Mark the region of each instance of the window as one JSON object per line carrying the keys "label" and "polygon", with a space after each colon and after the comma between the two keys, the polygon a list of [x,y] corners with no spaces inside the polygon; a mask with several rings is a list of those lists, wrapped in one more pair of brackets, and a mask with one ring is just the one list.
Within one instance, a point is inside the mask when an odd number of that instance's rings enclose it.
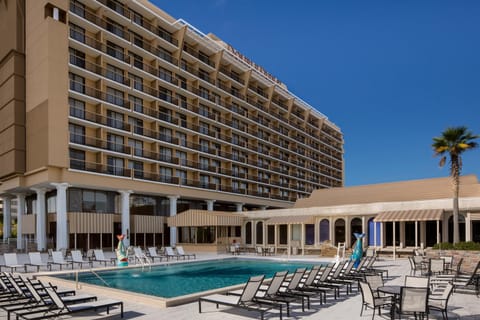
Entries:
{"label": "window", "polygon": [[209,142],[208,140],[200,139],[200,151],[209,153]]}
{"label": "window", "polygon": [[131,160],[129,162],[129,169],[133,170],[134,177],[139,179],[143,178],[143,163],[139,161],[135,161]]}
{"label": "window", "polygon": [[129,124],[133,127],[133,131],[134,133],[142,135],[143,133],[143,121],[140,119],[135,118],[133,117],[129,117],[128,120]]}
{"label": "window", "polygon": [[209,176],[207,175],[200,175],[200,187],[204,188],[208,188],[209,186]]}
{"label": "window", "polygon": [[70,62],[70,64],[72,64],[81,68],[85,68],[85,53],[84,53],[81,51],[71,48],[69,48]]}
{"label": "window", "polygon": [[70,0],[70,11],[71,11],[79,16],[84,17],[85,11],[85,7],[83,4],[76,0],[72,0],[71,2]]}
{"label": "window", "polygon": [[177,176],[179,180],[179,184],[185,185],[187,182],[187,172],[183,170],[176,170],[176,178]]}
{"label": "window", "polygon": [[173,81],[172,72],[168,70],[161,67],[159,69],[159,78],[160,78],[168,82],[172,83]]}
{"label": "window", "polygon": [[84,102],[73,98],[69,98],[70,114],[72,116],[78,118],[84,119],[85,117],[85,104]]}
{"label": "window", "polygon": [[187,90],[187,80],[183,77],[179,75],[176,75],[176,77],[178,80],[181,88]]}
{"label": "window", "polygon": [[73,124],[70,123],[69,126],[70,142],[84,145],[85,143],[85,127],[79,125]]}
{"label": "window", "polygon": [[159,113],[159,118],[164,121],[168,122],[172,122],[172,111],[170,109],[162,107],[159,108],[160,115]]}
{"label": "window", "polygon": [[107,159],[107,172],[110,174],[122,176],[124,175],[124,159],[110,156],[108,156]]}
{"label": "window", "polygon": [[70,90],[72,90],[81,93],[85,93],[85,81],[84,77],[82,77],[73,73],[69,73],[70,86]]}
{"label": "window", "polygon": [[136,12],[130,9],[130,11],[133,15],[133,22],[141,26],[143,26],[143,16]]}
{"label": "window", "polygon": [[124,59],[124,51],[122,47],[115,44],[113,42],[107,41],[107,46],[106,50],[107,54],[115,58],[119,59],[123,61]]}
{"label": "window", "polygon": [[218,168],[220,168],[220,162],[217,160],[212,159],[211,162],[211,168],[212,166],[214,170]]}
{"label": "window", "polygon": [[71,38],[80,42],[85,43],[85,29],[82,28],[72,23],[70,23],[70,36]]}
{"label": "window", "polygon": [[165,101],[172,103],[172,92],[169,90],[160,86],[159,87],[159,98]]}
{"label": "window", "polygon": [[143,156],[143,142],[139,140],[133,139],[129,139],[128,142],[129,146],[134,150],[134,155],[139,156]]}
{"label": "window", "polygon": [[122,25],[119,24],[112,20],[113,19],[106,18],[106,29],[112,33],[121,37],[124,38],[125,36],[124,30]]}
{"label": "window", "polygon": [[200,86],[199,91],[199,95],[204,98],[208,100],[209,98],[209,90],[205,88]]}
{"label": "window", "polygon": [[178,151],[177,149],[176,154],[176,156],[179,160],[179,164],[183,166],[187,165],[187,153],[182,151]]}
{"label": "window", "polygon": [[67,206],[69,212],[82,212],[115,213],[115,193],[106,191],[97,191],[84,189],[72,188],[67,189],[67,197],[68,201]]}
{"label": "window", "polygon": [[108,133],[107,136],[107,148],[110,150],[118,152],[124,152],[124,146],[123,148],[124,141],[124,137],[122,136],[110,133]]}
{"label": "window", "polygon": [[182,114],[177,112],[176,115],[180,122],[180,125],[185,128],[187,127],[187,120],[186,115]]}
{"label": "window", "polygon": [[143,69],[143,60],[142,56],[136,54],[130,51],[129,50],[129,54],[132,58],[134,66],[140,69]]}
{"label": "window", "polygon": [[176,97],[179,102],[179,106],[183,108],[187,108],[188,104],[187,105],[187,100],[185,96],[178,94],[176,94]]}
{"label": "window", "polygon": [[218,186],[220,186],[220,179],[217,177],[211,177],[211,181],[210,183],[215,186],[215,188]]}
{"label": "window", "polygon": [[129,73],[129,76],[132,81],[133,81],[133,85],[134,89],[141,91],[143,91],[143,80],[142,78],[131,73]]}
{"label": "window", "polygon": [[169,128],[164,127],[160,126],[159,129],[160,140],[168,142],[172,142],[172,130]]}
{"label": "window", "polygon": [[70,163],[70,168],[72,169],[85,170],[85,151],[73,149],[69,149]]}
{"label": "window", "polygon": [[124,117],[122,113],[114,112],[116,111],[107,110],[107,125],[114,128],[123,129],[124,127],[123,121]]}
{"label": "window", "polygon": [[143,113],[143,99],[137,97],[132,95],[129,95],[128,97],[131,104],[132,106],[133,104],[133,110],[137,112]]}
{"label": "window", "polygon": [[166,162],[171,162],[172,154],[172,148],[160,147],[160,160]]}
{"label": "window", "polygon": [[109,79],[123,84],[124,82],[124,77],[123,70],[110,64],[107,64],[106,69],[106,77]]}
{"label": "window", "polygon": [[173,64],[173,58],[171,53],[165,49],[159,46],[158,47],[158,56],[162,59]]}
{"label": "window", "polygon": [[202,104],[200,104],[199,107],[199,114],[203,116],[208,117],[209,115],[209,107]]}
{"label": "window", "polygon": [[172,173],[172,169],[167,167],[160,167],[160,178],[162,182],[171,182]]}
{"label": "window", "polygon": [[125,103],[124,99],[123,98],[123,92],[119,90],[109,87],[107,87],[106,98],[107,102],[123,107],[124,107]]}
{"label": "window", "polygon": [[130,31],[133,36],[133,43],[137,46],[144,48],[144,44],[143,37],[140,35],[132,31]]}
{"label": "window", "polygon": [[208,82],[210,82],[210,76],[208,72],[204,70],[200,69],[199,68],[198,74],[199,78]]}
{"label": "window", "polygon": [[207,170],[208,172],[209,168],[209,159],[204,157],[200,157],[200,169],[203,170]]}
{"label": "window", "polygon": [[201,121],[199,123],[199,132],[203,134],[208,135],[209,133],[209,124]]}

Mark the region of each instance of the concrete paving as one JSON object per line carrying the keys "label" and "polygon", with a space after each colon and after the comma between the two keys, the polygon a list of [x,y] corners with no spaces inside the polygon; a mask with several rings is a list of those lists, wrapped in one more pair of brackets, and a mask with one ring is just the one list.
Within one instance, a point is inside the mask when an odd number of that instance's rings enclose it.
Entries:
{"label": "concrete paving", "polygon": [[[124,319],[167,319],[176,320],[207,319],[212,320],[239,319],[260,319],[259,313],[221,306],[217,310],[214,304],[206,303],[202,305],[202,313],[198,313],[198,303],[194,302],[174,307],[162,308],[154,301],[138,299],[135,295],[126,294],[121,296],[124,303]],[[302,312],[299,304],[293,304],[290,317],[286,317],[284,311],[284,319],[372,319],[372,309],[366,310],[361,318],[360,311],[362,298],[360,292],[355,292],[347,296],[343,291],[341,298],[335,301],[332,296],[327,298],[327,304],[321,305],[317,299],[312,300],[311,308]],[[452,295],[449,302],[449,310],[448,315],[449,319],[480,319],[480,299],[472,293],[456,293]],[[389,278],[385,284],[403,284],[404,276],[410,273],[410,267],[407,259],[403,258],[394,260],[390,258],[384,258],[375,263],[375,267],[389,270]],[[120,319],[119,310],[112,310],[108,316],[105,312],[97,313],[92,312],[76,314],[74,318],[88,319]],[[107,298],[115,298],[114,294],[110,295],[102,291],[98,291],[89,287],[84,286],[77,292],[96,294],[100,299]],[[207,259],[225,257],[225,255],[200,254],[197,259]],[[322,259],[311,256],[306,256],[301,259],[323,262],[330,262],[331,259]],[[274,310],[265,314],[265,318],[279,318],[279,312]],[[440,312],[433,312],[429,315],[429,319],[442,319]],[[382,313],[381,317],[377,314],[374,319],[389,319],[389,315]],[[19,255],[19,263],[27,260],[26,256]],[[0,319],[6,318],[6,313],[0,310]],[[66,316],[61,319],[73,318]]]}

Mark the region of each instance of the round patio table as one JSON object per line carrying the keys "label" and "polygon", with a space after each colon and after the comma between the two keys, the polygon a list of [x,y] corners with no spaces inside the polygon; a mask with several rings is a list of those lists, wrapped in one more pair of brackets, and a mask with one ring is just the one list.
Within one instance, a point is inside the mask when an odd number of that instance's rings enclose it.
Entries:
{"label": "round patio table", "polygon": [[383,293],[391,295],[393,295],[391,311],[391,319],[394,319],[395,313],[396,300],[397,302],[402,291],[401,290],[402,286],[400,285],[385,285],[387,286],[382,286],[377,288],[377,291]]}

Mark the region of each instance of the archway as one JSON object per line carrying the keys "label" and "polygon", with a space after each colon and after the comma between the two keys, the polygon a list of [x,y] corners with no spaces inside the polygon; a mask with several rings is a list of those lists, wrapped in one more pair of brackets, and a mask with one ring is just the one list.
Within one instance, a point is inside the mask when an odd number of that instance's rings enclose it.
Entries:
{"label": "archway", "polygon": [[252,224],[251,222],[247,222],[245,225],[245,243],[248,244],[252,244]]}
{"label": "archway", "polygon": [[330,240],[330,229],[329,220],[327,219],[322,219],[320,222],[320,242],[324,242],[325,241]]}
{"label": "archway", "polygon": [[352,247],[356,240],[356,238],[354,235],[354,233],[362,233],[362,220],[359,218],[353,218],[350,223],[351,227],[351,244],[350,244]]}
{"label": "archway", "polygon": [[263,223],[262,221],[258,221],[256,225],[256,244],[259,245],[263,245]]}
{"label": "archway", "polygon": [[335,245],[338,245],[339,242],[345,242],[345,220],[340,218],[336,220],[334,225],[335,229],[335,235],[334,233],[335,239]]}

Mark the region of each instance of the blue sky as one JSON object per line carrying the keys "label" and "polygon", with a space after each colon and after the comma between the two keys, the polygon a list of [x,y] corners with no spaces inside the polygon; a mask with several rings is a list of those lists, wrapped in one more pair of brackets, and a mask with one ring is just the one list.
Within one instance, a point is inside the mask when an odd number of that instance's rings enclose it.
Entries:
{"label": "blue sky", "polygon": [[[446,127],[464,125],[475,133],[480,135],[480,1],[472,0],[399,0],[357,1],[337,0],[299,1],[263,0],[152,0],[155,4],[175,18],[182,18],[203,32],[215,34],[285,83],[292,92],[316,108],[342,129],[345,142],[345,186],[448,176],[448,167],[440,169],[431,149],[432,138],[439,135]],[[475,174],[480,177],[480,149],[466,153],[463,159],[463,174]]]}

